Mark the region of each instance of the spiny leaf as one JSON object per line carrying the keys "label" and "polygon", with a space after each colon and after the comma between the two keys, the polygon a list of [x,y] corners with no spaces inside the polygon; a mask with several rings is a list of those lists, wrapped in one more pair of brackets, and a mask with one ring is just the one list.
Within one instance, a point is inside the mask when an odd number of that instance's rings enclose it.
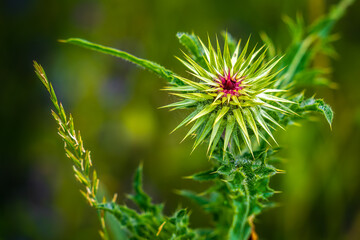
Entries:
{"label": "spiny leaf", "polygon": [[313,111],[322,113],[331,127],[333,119],[334,114],[330,106],[323,101],[323,99],[319,99],[309,98],[310,99],[303,100],[300,104],[299,109],[295,110],[296,112],[307,111]]}
{"label": "spiny leaf", "polygon": [[133,185],[134,190],[135,194],[133,195],[129,195],[129,198],[133,200],[138,206],[140,209],[146,212],[152,212],[155,216],[160,214],[162,210],[162,206],[160,205],[156,206],[151,203],[151,198],[143,191],[142,182],[142,171],[143,167],[141,163],[136,171],[134,178]]}
{"label": "spiny leaf", "polygon": [[179,32],[178,31],[177,36],[181,44],[193,55],[195,59],[193,60],[201,59],[203,54],[203,50],[201,47],[199,42],[197,38],[194,34],[190,34],[181,32]]}
{"label": "spiny leaf", "polygon": [[172,83],[178,82],[177,78],[173,72],[154,62],[147,60],[139,58],[124,51],[94,43],[83,39],[77,38],[70,38],[65,40],[58,40],[61,42],[68,43],[76,45],[96,51],[118,57],[131,62],[135,64],[151,71],[157,74],[161,77]]}

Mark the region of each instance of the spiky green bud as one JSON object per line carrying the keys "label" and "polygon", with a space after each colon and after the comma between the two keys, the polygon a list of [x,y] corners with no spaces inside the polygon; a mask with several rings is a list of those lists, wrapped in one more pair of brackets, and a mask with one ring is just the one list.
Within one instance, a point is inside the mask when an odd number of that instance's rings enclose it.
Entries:
{"label": "spiky green bud", "polygon": [[259,142],[260,137],[267,142],[268,135],[276,142],[270,129],[281,128],[270,112],[285,114],[292,113],[284,104],[293,103],[282,96],[286,90],[274,88],[279,71],[275,72],[273,70],[281,58],[276,58],[266,61],[266,48],[256,49],[256,45],[248,54],[249,39],[240,51],[240,40],[234,51],[230,52],[227,38],[222,51],[217,39],[217,50],[212,45],[209,38],[208,47],[199,39],[203,54],[203,58],[195,59],[184,53],[185,60],[179,59],[190,71],[189,72],[194,78],[193,80],[178,76],[183,84],[173,84],[166,88],[174,95],[180,97],[180,101],[164,106],[174,109],[194,108],[193,112],[181,122],[175,130],[184,125],[194,123],[185,138],[191,135],[195,135],[194,149],[204,141],[208,139],[210,155],[219,143],[221,136],[223,136],[223,148],[225,151],[231,141],[240,149],[243,142],[252,154],[253,149],[252,136]]}

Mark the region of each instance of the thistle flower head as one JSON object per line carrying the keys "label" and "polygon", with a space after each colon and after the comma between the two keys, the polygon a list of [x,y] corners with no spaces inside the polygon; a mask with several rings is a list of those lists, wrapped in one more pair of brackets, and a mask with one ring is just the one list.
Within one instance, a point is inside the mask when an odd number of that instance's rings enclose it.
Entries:
{"label": "thistle flower head", "polygon": [[165,106],[177,109],[194,108],[193,112],[180,123],[175,130],[184,125],[194,123],[185,138],[191,135],[195,136],[194,150],[204,139],[209,141],[210,155],[223,137],[223,150],[227,149],[229,143],[234,144],[240,148],[244,144],[252,153],[252,135],[259,142],[260,137],[267,142],[268,135],[276,142],[270,129],[281,126],[273,119],[271,112],[286,114],[292,112],[282,104],[293,102],[281,97],[284,91],[273,87],[277,79],[275,78],[278,73],[273,71],[280,58],[274,58],[265,62],[266,51],[262,46],[259,50],[254,47],[248,54],[249,40],[240,51],[240,40],[233,52],[230,53],[227,38],[222,51],[217,40],[217,49],[215,50],[210,41],[207,47],[199,38],[199,43],[203,52],[203,58],[199,60],[184,53],[185,60],[178,58],[188,69],[193,78],[177,77],[183,84],[172,85],[166,88],[182,100]]}

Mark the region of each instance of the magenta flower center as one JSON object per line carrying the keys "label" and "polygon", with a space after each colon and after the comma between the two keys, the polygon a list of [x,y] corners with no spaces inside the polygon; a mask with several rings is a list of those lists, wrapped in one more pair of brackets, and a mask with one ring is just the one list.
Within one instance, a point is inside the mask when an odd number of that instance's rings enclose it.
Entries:
{"label": "magenta flower center", "polygon": [[226,74],[226,72],[223,76],[219,75],[217,82],[218,82],[220,87],[219,92],[223,92],[225,97],[229,94],[232,96],[238,96],[242,94],[239,91],[243,89],[245,87],[242,85],[243,79],[246,77],[241,77],[237,76],[237,74],[232,75],[231,76],[230,71]]}

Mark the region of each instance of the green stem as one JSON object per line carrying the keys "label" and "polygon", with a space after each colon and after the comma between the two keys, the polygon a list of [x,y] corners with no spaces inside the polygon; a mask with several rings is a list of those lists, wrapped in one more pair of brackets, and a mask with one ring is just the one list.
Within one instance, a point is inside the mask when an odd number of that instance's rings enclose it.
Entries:
{"label": "green stem", "polygon": [[247,186],[245,185],[244,184],[245,195],[239,199],[235,199],[233,203],[235,208],[234,213],[232,225],[230,229],[229,238],[229,240],[248,240],[249,237],[251,232],[249,221],[250,201],[250,194]]}

